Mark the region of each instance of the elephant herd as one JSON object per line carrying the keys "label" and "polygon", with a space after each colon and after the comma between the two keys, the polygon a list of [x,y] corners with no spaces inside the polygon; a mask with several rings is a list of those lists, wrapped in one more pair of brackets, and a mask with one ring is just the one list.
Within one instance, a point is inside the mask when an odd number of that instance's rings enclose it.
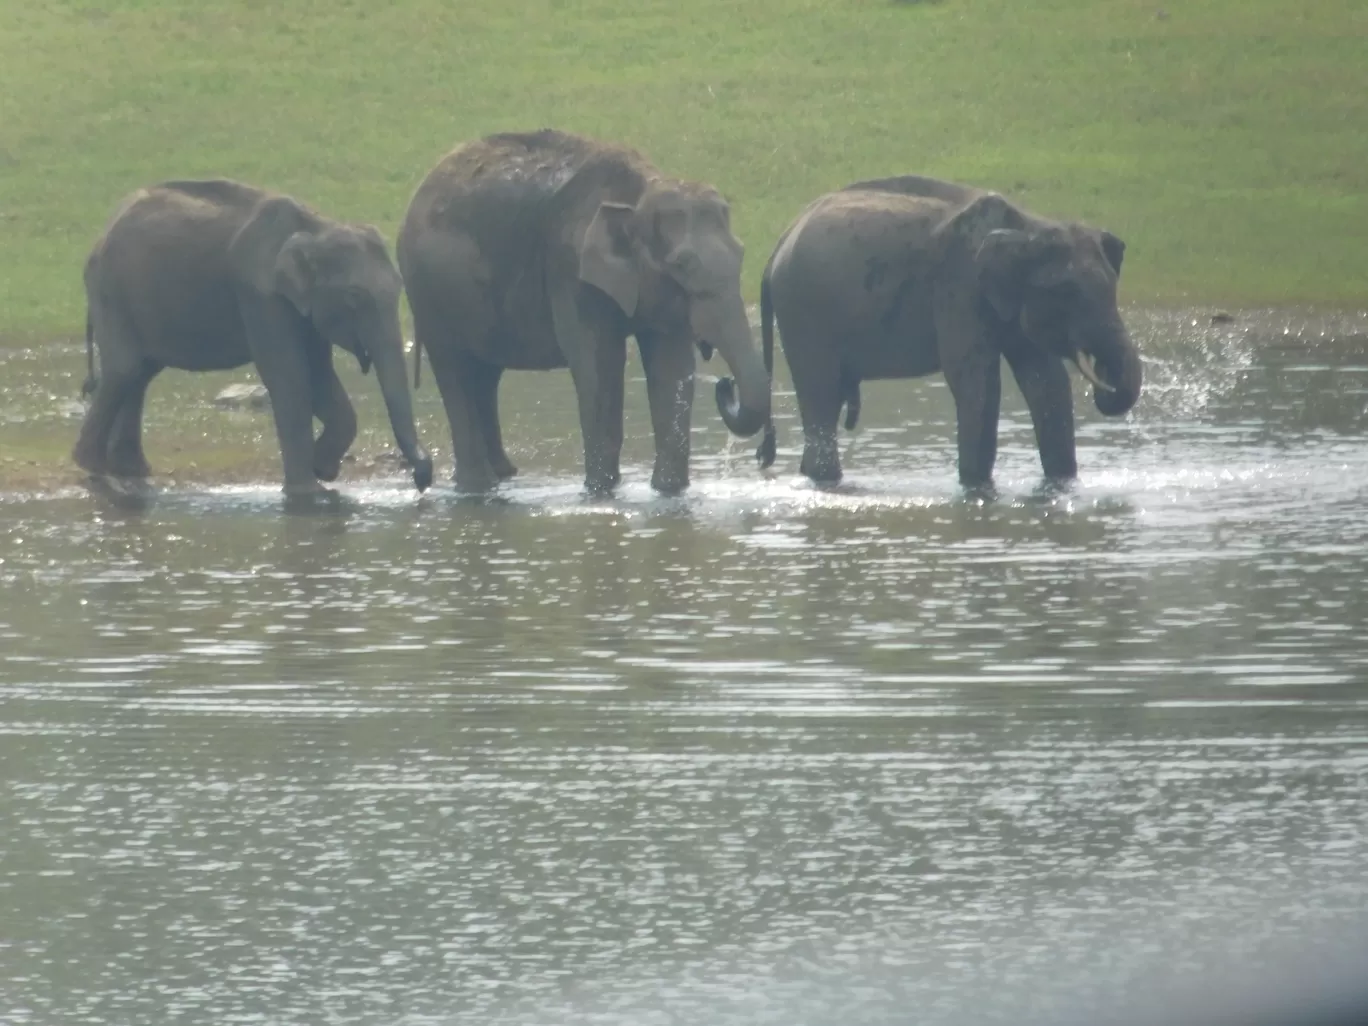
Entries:
{"label": "elephant herd", "polygon": [[959,478],[967,487],[989,483],[995,458],[1002,356],[1010,367],[1031,413],[1045,475],[1070,479],[1077,473],[1069,362],[1091,383],[1100,413],[1123,415],[1139,398],[1142,364],[1117,310],[1116,289],[1125,244],[1109,232],[1034,216],[992,192],[911,176],[860,182],[814,200],[785,231],[764,270],[760,296],[762,346],[754,345],[741,290],[742,245],[731,231],[728,201],[711,185],[667,176],[633,149],[553,130],[493,135],[458,146],[438,163],[414,193],[397,238],[397,268],[376,228],[331,220],[293,199],[228,180],[170,181],[134,192],[118,209],[85,262],[88,409],[72,457],[90,474],[138,478],[150,473],[140,440],[143,402],[149,384],[162,369],[223,370],[253,362],[271,399],[287,495],[316,492],[335,478],[356,433],[356,415],[332,365],[334,345],[375,371],[399,448],[420,491],[432,483],[432,458],[417,436],[403,355],[398,298],[406,292],[415,331],[415,372],[425,349],[449,420],[458,490],[483,491],[516,474],[501,437],[497,391],[504,371],[569,368],[578,400],[587,490],[606,493],[619,482],[626,340],[635,337],[645,373],[655,444],[652,487],[670,495],[688,487],[695,356],[719,353],[732,373],[715,386],[719,414],[734,435],[764,434],[757,455],[763,468],[776,458],[770,386],[776,323],[795,389],[805,441],[800,471],[818,483],[841,479],[836,430],[843,407],[848,430],[859,417],[861,380],[943,374],[956,404]]}

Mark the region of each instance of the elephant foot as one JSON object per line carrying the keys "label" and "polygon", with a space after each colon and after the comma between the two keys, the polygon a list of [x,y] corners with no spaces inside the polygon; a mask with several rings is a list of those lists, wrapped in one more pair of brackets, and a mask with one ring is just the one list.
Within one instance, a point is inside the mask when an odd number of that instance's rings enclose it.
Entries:
{"label": "elephant foot", "polygon": [[676,496],[687,490],[689,486],[688,475],[664,474],[658,472],[653,474],[651,481],[651,485],[654,490],[664,496]]}
{"label": "elephant foot", "polygon": [[331,494],[335,494],[333,490],[326,487],[316,479],[310,479],[309,481],[287,482],[283,485],[282,491],[288,498],[308,498]]}
{"label": "elephant foot", "polygon": [[93,451],[89,447],[78,445],[73,449],[72,458],[77,466],[93,475],[104,475],[107,471],[103,454]]}
{"label": "elephant foot", "polygon": [[961,479],[961,486],[964,498],[968,501],[981,504],[995,502],[999,496],[991,478],[968,482]]}
{"label": "elephant foot", "polygon": [[104,472],[109,475],[121,478],[134,479],[143,479],[152,476],[152,469],[146,459],[140,455],[124,457],[115,455],[107,463]]}
{"label": "elephant foot", "polygon": [[620,481],[620,472],[596,474],[586,475],[584,486],[587,495],[598,497],[611,495]]}
{"label": "elephant foot", "polygon": [[476,494],[488,492],[498,487],[499,481],[490,468],[484,468],[479,471],[470,471],[458,466],[454,478],[454,484],[456,492]]}
{"label": "elephant foot", "polygon": [[806,447],[800,466],[801,473],[817,484],[838,484],[843,477],[836,446]]}
{"label": "elephant foot", "polygon": [[336,480],[340,474],[341,464],[340,459],[336,461],[324,462],[316,462],[313,468],[314,475],[318,481],[327,482],[332,482]]}
{"label": "elephant foot", "polygon": [[500,481],[508,480],[518,475],[518,469],[505,456],[495,461],[493,468],[494,473]]}

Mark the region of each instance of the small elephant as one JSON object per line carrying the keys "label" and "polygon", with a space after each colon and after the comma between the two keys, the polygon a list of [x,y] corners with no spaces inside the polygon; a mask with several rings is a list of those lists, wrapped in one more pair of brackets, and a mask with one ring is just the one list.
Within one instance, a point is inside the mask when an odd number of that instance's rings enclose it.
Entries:
{"label": "small elephant", "polygon": [[[1029,407],[1045,476],[1059,481],[1077,475],[1072,397],[1066,359],[1093,385],[1096,408],[1107,416],[1123,415],[1137,402],[1142,382],[1141,360],[1118,313],[1116,291],[1125,245],[1112,233],[1034,216],[994,193],[928,178],[909,176],[857,183],[813,201],[783,234],[764,272],[761,287],[762,348],[766,369],[772,368],[775,320],[796,391],[805,441],[801,472],[818,483],[841,480],[836,424],[845,405],[847,430],[858,421],[861,380],[914,377],[943,372],[956,405],[959,480],[972,488],[990,483],[996,455],[1001,357],[1005,357]],[[767,468],[775,459],[775,430],[769,422],[756,457]]]}
{"label": "small elephant", "polygon": [[[402,283],[377,229],[331,221],[289,197],[228,180],[169,181],[133,193],[123,203],[92,250],[85,267],[87,360],[90,373],[82,392],[94,393],[72,456],[89,473],[141,478],[150,474],[141,439],[142,412],[147,385],[165,367],[194,371],[227,370],[253,361],[269,395],[282,456],[285,493],[302,494],[323,490],[320,481],[333,481],[356,434],[356,415],[331,363],[333,344],[355,355],[364,374],[373,363],[397,442],[421,491],[430,485],[433,462],[417,438],[405,369],[398,306]],[[316,441],[312,430],[315,415],[324,427]],[[99,373],[96,378],[93,347],[99,350]]]}
{"label": "small elephant", "polygon": [[586,489],[594,493],[610,491],[620,479],[626,337],[636,337],[645,371],[656,449],[652,486],[667,495],[687,488],[696,345],[707,357],[715,346],[737,379],[718,382],[717,399],[723,418],[739,434],[755,434],[769,418],[769,381],[750,331],[739,283],[743,248],[730,231],[728,203],[709,185],[670,178],[632,149],[548,129],[530,133],[496,134],[462,145],[443,158],[415,191],[398,238],[397,254],[414,319],[417,349],[427,349],[450,424],[458,489],[483,492],[517,473],[502,445],[496,394],[503,371],[569,368],[576,389],[584,451]]}

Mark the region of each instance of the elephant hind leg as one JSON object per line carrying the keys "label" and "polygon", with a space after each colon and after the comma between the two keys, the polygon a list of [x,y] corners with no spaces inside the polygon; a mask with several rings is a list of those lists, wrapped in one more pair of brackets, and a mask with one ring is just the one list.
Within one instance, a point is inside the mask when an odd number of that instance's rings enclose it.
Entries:
{"label": "elephant hind leg", "polygon": [[151,382],[163,369],[162,365],[145,359],[127,384],[125,393],[114,419],[105,472],[119,477],[142,478],[150,476],[152,472],[144,453],[142,441],[142,422],[146,392]]}
{"label": "elephant hind leg", "polygon": [[[790,364],[804,436],[804,449],[800,467],[800,472],[816,483],[833,484],[842,479],[837,432],[842,406],[849,401],[848,391],[836,359],[800,360]],[[858,397],[853,407],[858,416]]]}
{"label": "elephant hind leg", "polygon": [[468,354],[457,350],[449,344],[435,346],[423,341],[439,389],[450,428],[455,464],[454,483],[461,492],[483,492],[495,488],[500,478],[490,460],[490,445],[485,441],[484,425],[477,400],[482,370],[482,363]]}
{"label": "elephant hind leg", "polygon": [[486,457],[495,476],[500,480],[506,480],[517,475],[517,469],[509,458],[503,445],[498,409],[498,391],[505,368],[472,358],[469,367],[469,390],[474,407],[474,411],[486,449]]}
{"label": "elephant hind leg", "polygon": [[72,453],[74,462],[89,473],[98,475],[109,473],[111,437],[125,399],[137,385],[143,366],[136,334],[119,317],[106,314],[96,318],[94,339],[100,350],[101,372]]}

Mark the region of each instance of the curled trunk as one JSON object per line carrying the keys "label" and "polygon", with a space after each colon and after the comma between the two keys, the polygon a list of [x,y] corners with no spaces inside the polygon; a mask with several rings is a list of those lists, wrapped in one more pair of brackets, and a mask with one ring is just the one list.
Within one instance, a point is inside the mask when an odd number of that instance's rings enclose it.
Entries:
{"label": "curled trunk", "polygon": [[737,295],[695,313],[695,328],[700,338],[712,344],[722,356],[732,373],[733,378],[723,377],[718,380],[715,393],[718,410],[728,429],[738,437],[750,437],[764,427],[770,416],[770,378],[753,339],[742,299]]}
{"label": "curled trunk", "polygon": [[1117,326],[1118,342],[1101,351],[1094,350],[1092,354],[1101,377],[1112,387],[1110,391],[1094,387],[1094,402],[1098,411],[1107,416],[1119,416],[1128,412],[1138,400],[1141,391],[1143,374],[1142,363],[1137,349],[1123,326]]}

